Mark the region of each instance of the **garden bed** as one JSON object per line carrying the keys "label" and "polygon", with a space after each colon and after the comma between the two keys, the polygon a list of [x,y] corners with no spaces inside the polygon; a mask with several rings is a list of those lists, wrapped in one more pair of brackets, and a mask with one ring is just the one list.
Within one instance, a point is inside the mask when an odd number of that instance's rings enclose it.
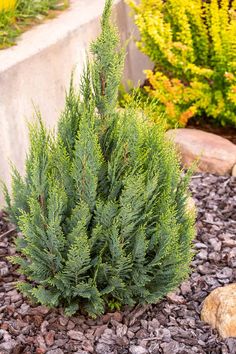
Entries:
{"label": "garden bed", "polygon": [[236,354],[236,338],[221,339],[215,330],[200,320],[200,313],[203,300],[213,289],[236,281],[236,238],[235,234],[236,218],[236,179],[231,177],[197,174],[192,178],[191,189],[198,209],[197,228],[197,236],[194,242],[196,254],[192,264],[192,273],[190,277],[177,291],[156,305],[131,309],[126,309],[122,312],[118,312],[107,314],[96,320],[89,319],[82,315],[70,318],[65,318],[60,310],[49,310],[41,306],[35,307],[31,305],[14,289],[14,285],[21,277],[17,275],[16,268],[9,263],[6,257],[14,254],[12,225],[7,224],[3,213],[1,213],[0,230],[0,272],[2,277],[0,281],[0,353],[26,354],[38,353],[58,354],[69,353],[86,354],[90,353],[107,354],[171,354],[189,354],[193,353],[204,354]]}

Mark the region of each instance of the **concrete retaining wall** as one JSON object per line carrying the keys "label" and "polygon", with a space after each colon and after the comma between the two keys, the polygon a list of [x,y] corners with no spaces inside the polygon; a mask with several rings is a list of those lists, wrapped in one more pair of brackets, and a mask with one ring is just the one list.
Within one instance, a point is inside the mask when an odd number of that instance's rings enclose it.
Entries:
{"label": "concrete retaining wall", "polygon": [[[64,105],[65,92],[69,83],[71,71],[74,67],[78,79],[81,73],[90,41],[96,37],[100,30],[99,18],[102,12],[105,0],[72,0],[70,8],[54,19],[33,28],[21,36],[16,46],[0,52],[0,178],[9,185],[10,181],[10,175],[9,160],[13,162],[22,174],[24,170],[24,162],[28,146],[28,140],[27,121],[33,120],[33,105],[40,109],[43,118],[49,127],[54,127]],[[130,41],[127,50],[127,55],[124,76],[124,80],[129,79],[136,83],[143,78],[142,69],[150,66],[148,59],[138,52],[133,41]],[[136,31],[129,15],[129,10],[122,0],[115,0],[114,13],[120,31],[122,43],[126,40]]]}

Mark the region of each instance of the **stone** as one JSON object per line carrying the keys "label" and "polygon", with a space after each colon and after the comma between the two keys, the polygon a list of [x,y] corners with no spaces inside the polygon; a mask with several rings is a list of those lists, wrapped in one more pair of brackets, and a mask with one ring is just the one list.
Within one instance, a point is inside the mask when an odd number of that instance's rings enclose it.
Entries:
{"label": "stone", "polygon": [[68,335],[71,339],[79,341],[83,341],[85,338],[83,333],[79,331],[71,330],[67,332]]}
{"label": "stone", "polygon": [[166,133],[168,137],[172,139],[176,145],[177,148],[180,153],[183,165],[188,167],[197,159],[199,159],[199,163],[196,171],[212,173],[220,175],[226,175],[231,174],[233,167],[236,163],[236,145],[224,138],[214,134],[195,129],[181,128],[183,129],[170,130]]}
{"label": "stone", "polygon": [[204,300],[203,307],[201,313],[201,319],[209,324],[214,328],[218,330],[219,334],[224,338],[231,337],[236,337],[236,283],[221,287],[217,288],[211,292],[209,296]]}

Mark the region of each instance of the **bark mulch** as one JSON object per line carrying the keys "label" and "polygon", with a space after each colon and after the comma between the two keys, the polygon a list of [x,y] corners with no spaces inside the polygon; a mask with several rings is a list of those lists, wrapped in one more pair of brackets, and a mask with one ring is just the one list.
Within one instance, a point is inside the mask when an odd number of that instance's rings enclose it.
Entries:
{"label": "bark mulch", "polygon": [[198,232],[194,245],[196,252],[192,265],[192,273],[188,280],[184,282],[176,292],[172,294],[156,305],[131,309],[126,309],[122,312],[108,313],[95,321],[81,315],[69,318],[64,317],[61,310],[49,310],[42,306],[32,306],[14,288],[14,283],[21,278],[16,272],[16,267],[11,265],[5,257],[15,252],[12,242],[14,235],[11,231],[12,226],[5,222],[4,214],[0,214],[0,350],[0,354],[27,354],[38,353],[59,354],[68,353],[87,354],[91,353],[104,354],[189,354],[193,353],[222,354],[236,354],[236,338],[221,339],[216,332],[200,320],[200,313],[203,300],[214,288],[236,281],[236,179],[231,177],[217,177],[213,175],[204,175],[198,174],[193,177],[191,187],[198,209],[197,228]]}

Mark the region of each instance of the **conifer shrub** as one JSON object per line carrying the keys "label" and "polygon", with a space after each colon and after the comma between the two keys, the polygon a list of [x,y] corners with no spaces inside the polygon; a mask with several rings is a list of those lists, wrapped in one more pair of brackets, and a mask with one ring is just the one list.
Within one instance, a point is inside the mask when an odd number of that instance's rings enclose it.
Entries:
{"label": "conifer shrub", "polygon": [[191,117],[203,117],[207,120],[219,124],[236,126],[236,1],[222,0],[211,0],[207,1],[197,0],[142,0],[138,3],[134,0],[128,0],[135,14],[135,21],[139,29],[141,40],[137,43],[140,50],[151,58],[154,64],[154,71],[147,70],[146,75],[148,83],[144,88],[143,93],[157,101],[166,115],[169,126],[179,125],[181,127],[185,126]]}
{"label": "conifer shrub", "polygon": [[19,272],[25,275],[26,280],[17,285],[20,290],[34,301],[50,307],[62,306],[68,316],[81,309],[93,317],[102,313],[108,308],[119,308],[123,305],[133,305],[137,303],[153,303],[172,290],[187,276],[192,255],[191,244],[194,233],[194,214],[186,208],[188,195],[188,183],[191,173],[183,174],[179,166],[178,158],[172,144],[165,140],[163,130],[155,125],[150,125],[140,116],[136,119],[135,110],[129,108],[122,110],[116,109],[118,89],[123,66],[124,52],[119,46],[117,31],[110,21],[112,0],[107,0],[101,22],[102,30],[101,35],[91,44],[92,61],[88,62],[81,81],[81,93],[77,94],[76,89],[71,85],[66,100],[65,109],[59,121],[56,135],[47,131],[40,117],[30,128],[30,148],[26,163],[26,174],[24,178],[14,169],[12,176],[12,196],[5,190],[6,199],[11,220],[18,226],[22,236],[16,239],[18,255],[11,257],[12,261],[19,266]]}

